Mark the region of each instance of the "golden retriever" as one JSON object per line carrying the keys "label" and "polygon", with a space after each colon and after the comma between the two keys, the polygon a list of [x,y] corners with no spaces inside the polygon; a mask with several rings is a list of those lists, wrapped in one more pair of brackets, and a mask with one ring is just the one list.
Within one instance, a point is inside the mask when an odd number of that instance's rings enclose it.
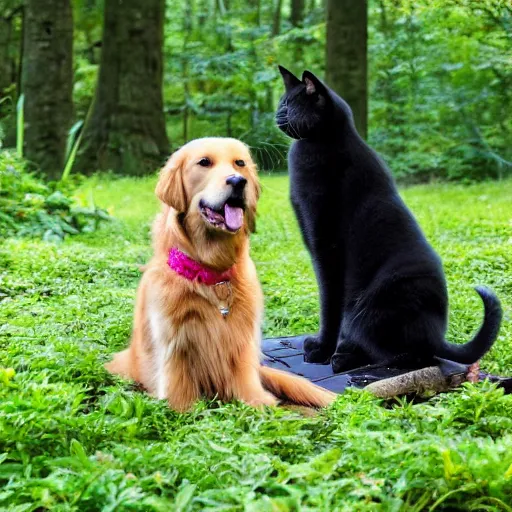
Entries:
{"label": "golden retriever", "polygon": [[[238,399],[253,406],[275,405],[280,397],[296,404],[318,407],[329,405],[336,395],[296,376],[260,365],[260,331],[263,308],[263,297],[254,264],[249,255],[249,233],[254,230],[257,201],[260,191],[255,165],[247,147],[239,141],[231,138],[206,138],[191,141],[173,154],[162,170],[156,188],[156,194],[164,206],[153,224],[154,255],[146,267],[137,292],[132,338],[129,348],[116,354],[106,368],[111,372],[138,381],[151,395],[167,400],[171,408],[185,412],[202,396],[224,400]],[[182,260],[199,274],[186,274],[191,269],[181,267]]]}

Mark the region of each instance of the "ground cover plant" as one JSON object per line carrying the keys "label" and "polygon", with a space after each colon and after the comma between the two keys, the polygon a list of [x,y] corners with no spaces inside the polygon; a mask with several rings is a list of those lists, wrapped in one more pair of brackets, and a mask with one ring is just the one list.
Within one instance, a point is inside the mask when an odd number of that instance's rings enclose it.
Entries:
{"label": "ground cover plant", "polygon": [[0,152],[0,237],[15,235],[41,238],[47,241],[60,241],[67,236],[96,230],[100,222],[109,220],[109,216],[106,211],[96,206],[92,194],[87,200],[88,205],[80,205],[71,195],[72,186],[67,179],[57,182],[45,183],[38,175],[28,169],[27,163],[14,152],[6,150]]}
{"label": "ground cover plant", "polygon": [[[416,406],[402,400],[388,407],[360,390],[343,394],[331,408],[308,419],[295,412],[279,408],[256,411],[241,404],[200,403],[190,414],[177,414],[128,383],[108,375],[102,366],[111,353],[124,346],[130,333],[132,310],[140,266],[149,256],[149,224],[158,207],[153,197],[155,177],[114,179],[102,178],[88,180],[77,193],[83,201],[93,188],[96,203],[108,208],[115,219],[93,233],[82,233],[56,244],[29,238],[4,238],[0,247],[0,509],[12,511],[46,510],[59,511],[170,511],[217,510],[231,511],[478,510],[512,510],[512,399],[487,383],[466,386]],[[450,294],[450,341],[467,341],[481,321],[481,303],[471,287],[482,283],[494,288],[504,303],[505,319],[497,345],[481,364],[487,371],[512,374],[512,325],[510,321],[512,298],[512,181],[467,186],[441,184],[409,188],[402,192],[445,262]],[[256,233],[252,238],[252,252],[266,296],[265,335],[285,335],[317,330],[317,294],[312,270],[289,204],[287,176],[263,177],[263,193]]]}

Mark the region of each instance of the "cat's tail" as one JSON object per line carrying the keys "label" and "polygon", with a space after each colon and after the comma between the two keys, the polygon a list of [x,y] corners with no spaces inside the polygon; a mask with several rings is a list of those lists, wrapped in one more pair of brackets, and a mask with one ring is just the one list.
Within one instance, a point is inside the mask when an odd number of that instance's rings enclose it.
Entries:
{"label": "cat's tail", "polygon": [[301,405],[312,407],[323,407],[327,406],[333,402],[336,396],[335,394],[310,382],[305,378],[272,368],[260,366],[260,376],[263,386],[269,391],[279,398]]}
{"label": "cat's tail", "polygon": [[492,346],[498,335],[499,330],[502,318],[502,309],[499,299],[491,289],[481,286],[474,288],[480,296],[484,304],[484,320],[479,330],[472,340],[465,344],[461,345],[452,344],[445,342],[439,349],[436,355],[440,357],[464,364],[472,364],[476,362],[487,353]]}

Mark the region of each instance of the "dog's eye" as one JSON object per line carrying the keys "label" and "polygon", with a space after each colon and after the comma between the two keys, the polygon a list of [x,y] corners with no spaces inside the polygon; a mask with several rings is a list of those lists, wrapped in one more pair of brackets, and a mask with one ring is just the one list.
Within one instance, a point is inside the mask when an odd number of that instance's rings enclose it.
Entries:
{"label": "dog's eye", "polygon": [[202,166],[203,167],[210,167],[212,164],[211,160],[209,158],[205,157],[204,157],[199,160],[198,165]]}
{"label": "dog's eye", "polygon": [[238,167],[245,167],[246,164],[244,160],[236,160],[235,163]]}

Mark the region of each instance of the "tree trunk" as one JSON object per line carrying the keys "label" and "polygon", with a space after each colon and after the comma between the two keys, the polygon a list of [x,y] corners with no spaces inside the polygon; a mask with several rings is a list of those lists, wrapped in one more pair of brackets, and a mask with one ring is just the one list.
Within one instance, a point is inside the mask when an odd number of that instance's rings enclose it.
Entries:
{"label": "tree trunk", "polygon": [[345,99],[352,109],[356,126],[360,135],[366,139],[367,133],[367,0],[328,0],[327,11],[326,77],[327,84]]}
{"label": "tree trunk", "polygon": [[189,37],[191,35],[193,28],[194,15],[193,8],[193,3],[189,1],[185,5],[183,24],[184,39],[183,40],[183,49],[182,78],[184,93],[183,124],[183,142],[184,144],[188,142],[190,133],[189,126],[190,114],[189,110],[190,98],[189,67],[188,47]]}
{"label": "tree trunk", "polygon": [[11,75],[12,77],[11,68],[10,50],[11,28],[11,19],[0,17],[0,101],[2,98],[2,93],[11,83]]}
{"label": "tree trunk", "polygon": [[[380,93],[384,99],[385,111],[385,125],[393,127],[393,132],[401,135],[398,137],[393,137],[393,143],[394,153],[404,151],[403,143],[407,140],[405,133],[407,114],[399,97],[396,85],[390,70],[398,64],[399,58],[390,51],[388,65],[377,74],[376,86]],[[394,29],[395,23],[393,16],[394,9],[388,12],[386,5],[386,0],[379,0],[380,14],[380,30],[382,33],[385,45],[391,45],[391,41],[397,37]],[[397,105],[401,106],[397,111]]]}
{"label": "tree trunk", "polygon": [[[304,23],[305,4],[305,0],[291,0],[290,22],[293,26],[298,28],[302,28]],[[296,64],[303,62],[304,58],[304,43],[299,39],[294,42],[293,59]]]}
{"label": "tree trunk", "polygon": [[[13,84],[18,85],[18,74],[17,61],[18,55],[15,48],[19,47],[20,32],[18,27],[17,18],[21,18],[23,7],[18,1],[13,1],[5,3],[0,0],[0,102],[2,98],[1,94],[6,88],[10,88]],[[9,96],[14,96],[9,90]]]}
{"label": "tree trunk", "polygon": [[21,24],[19,44],[19,51],[18,66],[16,74],[17,76],[17,100],[22,93],[22,83],[23,69],[23,65],[25,50],[25,25],[26,15],[25,17],[26,8],[21,8]]}
{"label": "tree trunk", "polygon": [[24,49],[22,79],[22,91],[25,97],[24,104],[25,138],[25,157],[38,164],[41,170],[51,179],[57,178],[63,170],[66,146],[67,134],[71,124],[73,107],[72,100],[73,76],[72,60],[73,50],[73,24],[70,0],[26,0],[24,23]]}
{"label": "tree trunk", "polygon": [[291,24],[295,27],[302,27],[304,18],[305,0],[291,0],[291,9],[290,18]]}
{"label": "tree trunk", "polygon": [[163,61],[162,51],[165,0],[105,0],[105,6],[102,51],[98,81],[92,107],[85,124],[76,169],[88,174],[98,170],[111,170],[117,173],[132,175],[141,175],[152,172],[162,165],[169,152],[169,142],[166,134],[162,95]]}
{"label": "tree trunk", "polygon": [[282,0],[276,0],[275,7],[274,18],[272,28],[272,36],[276,36],[280,35],[281,25]]}

